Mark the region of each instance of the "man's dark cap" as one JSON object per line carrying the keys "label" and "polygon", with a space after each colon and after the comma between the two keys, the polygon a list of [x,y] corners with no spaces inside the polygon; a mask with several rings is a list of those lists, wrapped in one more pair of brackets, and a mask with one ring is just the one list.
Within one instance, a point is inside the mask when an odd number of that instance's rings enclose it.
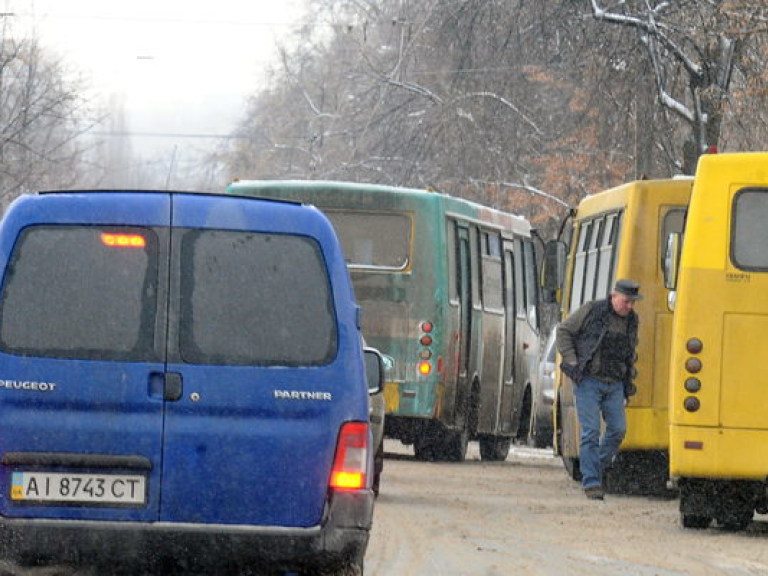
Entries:
{"label": "man's dark cap", "polygon": [[613,291],[623,295],[633,300],[639,300],[644,297],[638,292],[640,288],[638,283],[632,280],[626,279],[620,279],[616,281]]}

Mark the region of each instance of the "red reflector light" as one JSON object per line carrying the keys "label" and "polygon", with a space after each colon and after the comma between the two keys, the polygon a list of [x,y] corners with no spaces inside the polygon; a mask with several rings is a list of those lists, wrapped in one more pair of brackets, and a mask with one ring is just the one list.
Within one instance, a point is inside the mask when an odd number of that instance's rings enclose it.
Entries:
{"label": "red reflector light", "polygon": [[146,246],[146,241],[143,236],[135,234],[123,234],[101,233],[101,240],[105,246],[139,248]]}
{"label": "red reflector light", "polygon": [[702,362],[697,358],[690,358],[686,360],[685,369],[690,373],[694,374],[700,372],[702,368]]}
{"label": "red reflector light", "polygon": [[421,327],[422,331],[429,333],[433,330],[433,325],[430,321],[426,321],[421,324]]}
{"label": "red reflector light", "polygon": [[685,398],[683,404],[685,409],[689,412],[695,412],[699,410],[701,404],[699,399],[695,397],[690,396]]}
{"label": "red reflector light", "polygon": [[420,339],[420,344],[424,346],[429,346],[431,345],[433,341],[431,336],[427,335],[423,335]]}
{"label": "red reflector light", "polygon": [[685,441],[684,443],[684,447],[685,449],[689,449],[702,450],[703,448],[703,442],[701,441]]}
{"label": "red reflector light", "polygon": [[366,487],[366,483],[368,460],[368,446],[369,428],[367,423],[359,422],[349,422],[342,426],[337,444],[336,453],[330,479],[330,487],[339,490],[359,490]]}
{"label": "red reflector light", "polygon": [[703,348],[703,344],[701,340],[697,338],[690,338],[686,343],[686,348],[689,353],[693,354],[697,354],[701,352]]}
{"label": "red reflector light", "polygon": [[693,393],[698,392],[701,388],[701,382],[699,379],[692,377],[686,379],[684,386],[687,391]]}
{"label": "red reflector light", "polygon": [[432,370],[432,366],[430,362],[423,361],[425,362],[420,362],[418,365],[418,370],[419,374],[425,376],[430,374]]}

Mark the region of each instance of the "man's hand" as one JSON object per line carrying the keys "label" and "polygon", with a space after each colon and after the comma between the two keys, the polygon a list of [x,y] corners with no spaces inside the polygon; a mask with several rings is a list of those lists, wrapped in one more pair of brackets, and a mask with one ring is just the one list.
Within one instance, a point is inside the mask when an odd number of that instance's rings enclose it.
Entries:
{"label": "man's hand", "polygon": [[564,362],[561,362],[560,367],[563,373],[567,375],[575,384],[578,384],[583,378],[582,370],[578,364],[572,364]]}

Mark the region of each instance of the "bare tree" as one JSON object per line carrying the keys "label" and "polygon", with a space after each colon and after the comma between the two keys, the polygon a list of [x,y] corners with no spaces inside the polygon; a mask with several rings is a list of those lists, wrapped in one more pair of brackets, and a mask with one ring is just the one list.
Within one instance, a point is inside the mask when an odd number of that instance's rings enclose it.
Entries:
{"label": "bare tree", "polygon": [[75,181],[85,161],[85,147],[77,139],[88,126],[90,114],[87,104],[76,87],[66,80],[62,64],[47,55],[36,38],[15,39],[5,23],[4,39],[0,45],[0,204],[4,205],[22,192],[45,188],[65,188]]}
{"label": "bare tree", "polygon": [[766,8],[762,1],[687,0],[677,2],[640,0],[618,2],[613,8],[607,9],[600,0],[590,0],[593,17],[602,22],[634,29],[637,33],[637,42],[643,47],[652,66],[658,100],[663,107],[682,121],[689,129],[681,165],[685,173],[692,173],[698,156],[710,147],[718,145],[734,72],[741,65],[746,45],[766,32]]}
{"label": "bare tree", "polygon": [[434,188],[527,215],[545,234],[557,228],[566,206],[576,204],[585,194],[640,177],[668,177],[682,170],[684,141],[690,140],[697,155],[705,145],[725,141],[742,149],[759,145],[768,135],[765,107],[768,83],[762,64],[766,55],[759,0],[680,0],[676,2],[622,0],[609,9],[602,1],[450,0],[313,0],[314,12],[292,42],[284,46],[282,59],[264,90],[255,95],[230,148],[216,155],[217,166],[231,178],[327,178]]}

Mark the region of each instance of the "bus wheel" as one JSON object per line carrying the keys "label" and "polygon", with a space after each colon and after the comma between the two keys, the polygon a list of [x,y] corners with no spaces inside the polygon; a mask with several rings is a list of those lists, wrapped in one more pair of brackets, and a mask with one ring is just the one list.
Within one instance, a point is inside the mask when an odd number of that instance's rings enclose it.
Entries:
{"label": "bus wheel", "polygon": [[571,478],[575,481],[581,481],[580,462],[578,458],[562,456],[563,463],[566,470]]}
{"label": "bus wheel", "polygon": [[724,529],[730,531],[741,531],[747,528],[751,522],[753,517],[753,511],[751,510],[733,510],[722,517],[718,517],[717,520],[718,525]]}
{"label": "bus wheel", "polygon": [[422,440],[416,440],[413,445],[416,459],[423,461],[432,461],[436,460],[435,450],[433,445]]}
{"label": "bus wheel", "polygon": [[510,437],[501,437],[485,435],[479,438],[479,444],[481,459],[485,461],[503,461],[507,458],[512,441]]}
{"label": "bus wheel", "polygon": [[709,516],[697,514],[689,514],[681,513],[680,517],[682,526],[685,528],[696,529],[704,529],[708,528],[712,520]]}
{"label": "bus wheel", "polygon": [[427,461],[434,461],[440,459],[441,446],[443,442],[446,431],[442,424],[434,421],[427,422],[416,435],[413,442],[415,456],[418,460]]}
{"label": "bus wheel", "polygon": [[531,433],[532,405],[532,396],[530,387],[526,387],[523,400],[521,404],[521,415],[517,433],[515,438],[518,443],[527,444]]}
{"label": "bus wheel", "polygon": [[604,481],[605,489],[610,493],[632,495],[667,497],[676,496],[676,492],[668,490],[667,484],[669,464],[666,451],[654,450],[639,450],[637,451],[622,451],[617,454],[611,467],[606,471]]}
{"label": "bus wheel", "polygon": [[478,420],[478,411],[479,383],[475,380],[467,402],[461,406],[457,421],[461,424],[461,430],[448,430],[444,428],[441,431],[442,441],[436,448],[436,455],[437,459],[445,461],[461,462],[465,460],[468,446],[470,439],[476,435]]}
{"label": "bus wheel", "polygon": [[461,462],[465,460],[469,441],[469,430],[467,425],[460,431],[446,431],[442,452],[439,458],[446,461]]}

